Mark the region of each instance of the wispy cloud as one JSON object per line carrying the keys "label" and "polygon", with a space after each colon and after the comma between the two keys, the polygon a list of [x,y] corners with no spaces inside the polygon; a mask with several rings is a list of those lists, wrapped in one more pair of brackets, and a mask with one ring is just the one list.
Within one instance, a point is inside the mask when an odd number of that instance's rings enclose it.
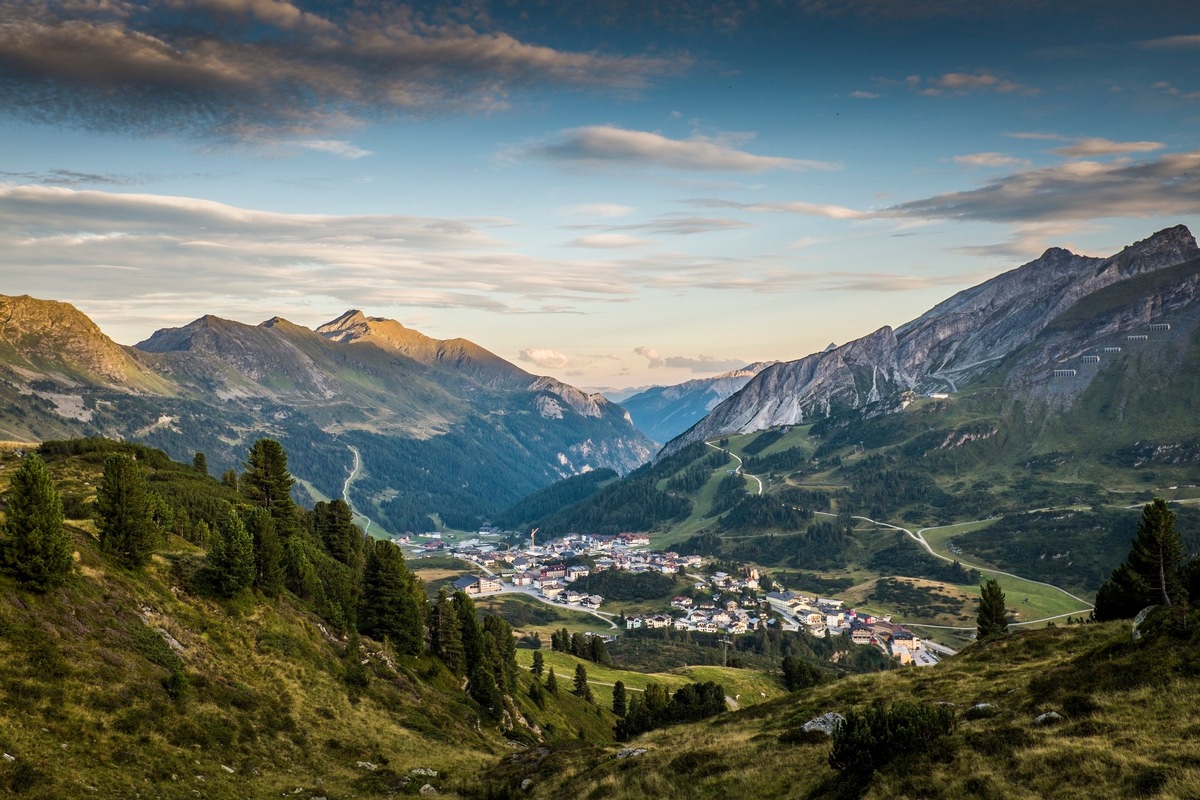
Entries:
{"label": "wispy cloud", "polygon": [[310,134],[344,128],[368,120],[413,110],[427,113],[504,108],[512,91],[543,84],[626,91],[640,89],[658,77],[688,69],[689,58],[565,51],[521,41],[502,31],[489,30],[487,16],[478,13],[471,21],[425,18],[411,7],[384,5],[327,6],[324,17],[278,0],[201,0],[197,2],[57,4],[30,0],[0,0],[0,105],[33,121],[139,134],[168,134],[226,140],[278,140],[281,133],[323,140]]}
{"label": "wispy cloud", "polygon": [[1079,140],[1073,144],[1055,149],[1053,153],[1071,158],[1086,157],[1092,157],[1138,153],[1154,152],[1165,148],[1165,144],[1160,142],[1148,141],[1118,142],[1098,137],[1092,137]]}
{"label": "wispy cloud", "polygon": [[606,233],[580,237],[567,243],[568,246],[578,247],[608,249],[619,249],[643,246],[654,243],[653,241],[616,233]]}
{"label": "wispy cloud", "polygon": [[996,152],[983,152],[979,153],[956,156],[953,159],[955,163],[971,167],[999,168],[1004,167],[1026,167],[1031,164],[1030,160],[1011,156]]}
{"label": "wispy cloud", "polygon": [[856,99],[866,99],[864,100],[878,99],[881,95],[878,93],[860,90],[850,92],[849,97]]}
{"label": "wispy cloud", "polygon": [[834,204],[824,204],[799,201],[766,201],[751,203],[740,202],[715,198],[694,198],[686,201],[690,205],[713,208],[734,208],[759,213],[792,213],[829,219],[848,220],[870,218],[872,213]]}
{"label": "wispy cloud", "polygon": [[647,366],[652,369],[664,367],[665,362],[655,348],[644,346],[639,346],[634,348],[633,352],[638,355],[646,359],[648,363]]}
{"label": "wispy cloud", "polygon": [[1136,42],[1140,47],[1152,49],[1183,48],[1200,47],[1200,34],[1187,34],[1183,35],[1177,35]]}
{"label": "wispy cloud", "polygon": [[945,95],[962,95],[976,93],[1020,94],[1033,95],[1040,93],[1038,89],[989,72],[980,71],[972,73],[958,72],[931,77],[924,77],[917,75],[908,76],[903,82],[908,88],[921,94],[930,96]]}
{"label": "wispy cloud", "polygon": [[653,167],[672,170],[759,173],[775,170],[837,170],[837,165],[829,162],[774,156],[756,155],[737,148],[728,140],[702,136],[695,136],[681,140],[669,138],[658,133],[602,125],[565,130],[557,141],[531,146],[527,151],[549,159],[597,165],[608,164],[642,167]]}
{"label": "wispy cloud", "polygon": [[299,140],[294,143],[301,148],[329,154],[343,159],[354,160],[368,156],[373,155],[372,151],[361,148],[348,141],[323,139],[311,139],[309,140]]}
{"label": "wispy cloud", "polygon": [[631,215],[636,210],[634,207],[622,204],[610,203],[588,203],[570,206],[562,210],[563,215],[572,217],[591,218],[618,218]]}

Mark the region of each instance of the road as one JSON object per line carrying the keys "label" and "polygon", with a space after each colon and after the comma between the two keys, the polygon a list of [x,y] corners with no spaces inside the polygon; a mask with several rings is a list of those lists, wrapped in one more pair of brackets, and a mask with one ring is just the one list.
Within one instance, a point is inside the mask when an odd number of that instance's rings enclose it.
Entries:
{"label": "road", "polygon": [[369,534],[372,523],[371,519],[357,510],[350,498],[349,493],[350,486],[357,477],[361,469],[361,457],[359,452],[355,446],[347,445],[353,454],[354,458],[354,464],[347,477],[344,483],[343,490],[343,498],[351,510],[352,514],[358,518],[364,520],[363,530]]}
{"label": "road", "polygon": [[[531,587],[515,587],[504,583],[499,591],[480,594],[474,597],[493,597],[504,594],[512,594],[517,593],[526,595],[538,601],[561,609],[565,608],[592,615],[609,625],[611,629],[621,630],[613,620],[616,616],[610,613],[593,610],[558,602],[544,597]],[[477,563],[463,560],[472,566],[481,568],[489,575],[495,574]]]}
{"label": "road", "polygon": [[740,474],[755,481],[758,487],[757,495],[762,495],[764,490],[764,485],[760,478],[756,476],[743,471],[743,460],[737,455],[726,449],[720,447],[709,442],[705,442],[705,444],[726,453],[729,456],[737,460],[737,466],[733,472]]}

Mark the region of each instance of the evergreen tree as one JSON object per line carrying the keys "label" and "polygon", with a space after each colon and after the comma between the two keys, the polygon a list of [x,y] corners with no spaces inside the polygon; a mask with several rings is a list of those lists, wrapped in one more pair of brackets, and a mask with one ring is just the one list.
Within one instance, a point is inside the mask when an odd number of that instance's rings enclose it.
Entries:
{"label": "evergreen tree", "polygon": [[614,683],[613,691],[612,710],[615,715],[619,717],[625,717],[627,710],[627,697],[626,688],[623,682],[619,680]]}
{"label": "evergreen tree", "polygon": [[534,652],[533,657],[533,661],[531,671],[536,677],[540,678],[544,671],[544,658],[541,651],[539,650]]}
{"label": "evergreen tree", "polygon": [[329,553],[341,563],[349,565],[354,562],[362,545],[363,538],[360,529],[353,524],[353,514],[345,501],[339,499],[328,503],[322,502],[317,503],[313,510],[313,518],[315,531]]}
{"label": "evergreen tree", "polygon": [[981,595],[977,617],[977,640],[982,641],[1004,635],[1008,629],[1005,596],[997,580],[993,579],[986,579],[981,587]]}
{"label": "evergreen tree", "polygon": [[127,567],[139,567],[148,562],[153,549],[155,528],[152,520],[146,477],[141,465],[131,456],[119,453],[109,456],[105,461],[103,478],[98,493],[96,504],[101,547]]}
{"label": "evergreen tree", "polygon": [[544,709],[545,703],[545,691],[539,681],[535,680],[531,682],[529,690],[529,696],[538,707]]}
{"label": "evergreen tree", "polygon": [[784,686],[790,691],[795,691],[804,688],[808,688],[819,683],[821,678],[820,672],[814,667],[800,657],[789,655],[782,660],[782,675]]}
{"label": "evergreen tree", "polygon": [[193,468],[199,473],[205,476],[208,476],[208,467],[206,455],[204,452],[199,451],[194,454],[193,461]]}
{"label": "evergreen tree", "polygon": [[215,541],[208,551],[207,562],[213,578],[213,584],[219,594],[229,598],[253,584],[256,567],[253,540],[235,511],[230,507],[218,520]]}
{"label": "evergreen tree", "polygon": [[1180,570],[1184,560],[1184,555],[1181,540],[1174,528],[1176,517],[1163,498],[1154,498],[1152,502],[1145,505],[1128,558],[1128,565],[1145,583],[1149,590],[1148,601],[1169,607],[1182,598],[1182,584]]}
{"label": "evergreen tree", "polygon": [[296,508],[290,494],[294,481],[287,469],[287,455],[280,442],[267,438],[256,440],[252,447],[239,483],[242,494],[253,505],[269,510],[276,521],[278,531],[284,535],[292,532],[296,525],[297,515]]}
{"label": "evergreen tree", "polygon": [[236,492],[239,491],[239,477],[237,473],[234,469],[229,469],[222,474],[221,479],[222,484]]}
{"label": "evergreen tree", "polygon": [[12,478],[0,544],[0,563],[23,584],[38,591],[43,591],[62,582],[70,573],[72,566],[72,551],[69,536],[64,528],[61,498],[55,489],[43,462],[35,452],[29,452]]}
{"label": "evergreen tree", "polygon": [[432,652],[443,661],[453,674],[460,676],[464,675],[466,670],[465,655],[463,647],[460,628],[454,603],[444,586],[439,591],[437,600],[431,609],[429,626]]}
{"label": "evergreen tree", "polygon": [[209,544],[209,540],[211,536],[211,531],[210,527],[206,521],[202,519],[195,524],[192,535],[188,540],[200,547],[207,548]]}
{"label": "evergreen tree", "polygon": [[582,663],[578,663],[575,669],[573,693],[581,697],[590,702],[592,698],[586,669]]}
{"label": "evergreen tree", "polygon": [[407,567],[402,553],[398,547],[387,541],[376,540],[367,555],[363,579],[362,601],[359,616],[359,628],[361,632],[378,638],[387,637],[397,652],[404,655],[418,655],[422,652],[424,643],[425,597],[421,583]]}
{"label": "evergreen tree", "polygon": [[282,591],[285,577],[283,546],[276,532],[274,520],[266,509],[254,508],[248,512],[245,522],[246,528],[253,541],[255,564],[254,584],[266,597],[275,597]]}
{"label": "evergreen tree", "polygon": [[558,690],[557,679],[553,667],[551,666],[547,674],[546,683],[546,690],[551,694],[557,695]]}

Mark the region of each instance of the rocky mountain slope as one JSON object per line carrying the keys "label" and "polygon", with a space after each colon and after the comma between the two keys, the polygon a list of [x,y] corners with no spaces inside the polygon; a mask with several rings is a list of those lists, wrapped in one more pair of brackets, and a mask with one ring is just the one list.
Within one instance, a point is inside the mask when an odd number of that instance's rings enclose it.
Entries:
{"label": "rocky mountain slope", "polygon": [[[840,347],[765,369],[740,391],[721,404],[695,426],[663,449],[667,455],[691,442],[729,433],[746,433],[775,426],[808,423],[839,410],[860,409],[878,413],[901,408],[908,398],[902,393],[952,393],[994,371],[999,363],[1033,342],[1047,327],[1107,288],[1192,261],[1200,254],[1194,238],[1185,226],[1176,226],[1133,244],[1108,259],[1084,257],[1054,247],[1034,261],[953,296],[920,317],[893,330],[889,326]],[[1062,357],[1092,345],[1082,330],[1060,337],[1060,344],[1046,352],[1028,387],[1052,371],[1053,353]],[[1124,323],[1149,322],[1161,311],[1152,301]]]}
{"label": "rocky mountain slope", "polygon": [[434,514],[449,524],[474,525],[532,491],[562,477],[605,466],[625,473],[650,458],[652,442],[634,428],[623,408],[548,377],[533,376],[467,340],[438,341],[396,323],[349,312],[314,331],[277,317],[254,326],[206,315],[185,326],[160,330],[132,348],[111,342],[87,317],[68,305],[25,298],[0,298],[5,324],[0,330],[0,437],[24,441],[87,434],[133,439],[158,446],[180,459],[204,450],[214,470],[236,466],[248,443],[262,434],[276,436],[293,452],[295,472],[324,495],[339,496],[356,458],[362,464],[352,488],[361,511],[387,526],[402,529],[432,527]]}
{"label": "rocky mountain slope", "polygon": [[653,386],[623,400],[622,404],[630,414],[635,426],[649,437],[660,443],[668,442],[695,424],[721,402],[745,386],[750,380],[773,362],[756,362],[742,368],[707,378],[696,379],[669,386]]}

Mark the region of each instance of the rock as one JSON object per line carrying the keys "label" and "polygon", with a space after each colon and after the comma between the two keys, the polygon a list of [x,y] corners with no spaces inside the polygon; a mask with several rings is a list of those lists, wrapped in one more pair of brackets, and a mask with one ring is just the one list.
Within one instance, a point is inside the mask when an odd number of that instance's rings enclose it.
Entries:
{"label": "rock", "polygon": [[3,755],[3,760],[10,762],[17,760],[15,757],[5,752]]}
{"label": "rock", "polygon": [[1151,605],[1140,611],[1134,619],[1132,625],[1132,637],[1133,641],[1140,641],[1142,636],[1141,626],[1149,615],[1157,606]]}
{"label": "rock", "polygon": [[533,785],[533,781],[531,778],[527,778],[522,781],[520,788],[524,791],[526,791]]}
{"label": "rock", "polygon": [[438,795],[438,790],[430,784],[426,783],[427,784],[422,785],[418,791],[418,794],[423,795]]}
{"label": "rock", "polygon": [[836,712],[827,712],[805,723],[801,728],[806,732],[818,731],[827,735],[832,736],[835,730],[845,722],[845,717]]}
{"label": "rock", "polygon": [[439,773],[435,770],[427,768],[415,768],[409,773],[413,776],[430,777],[437,777]]}
{"label": "rock", "polygon": [[617,758],[622,759],[640,756],[648,751],[644,748],[624,748],[617,753]]}
{"label": "rock", "polygon": [[233,774],[235,773],[235,769],[226,765],[221,764],[221,768],[228,773]]}
{"label": "rock", "polygon": [[1039,726],[1047,726],[1059,724],[1064,721],[1064,717],[1056,711],[1049,711],[1038,716],[1033,720],[1033,724]]}
{"label": "rock", "polygon": [[377,765],[370,762],[364,761],[358,761],[356,764],[357,767],[361,769],[365,769],[369,771],[374,771],[378,769]]}

